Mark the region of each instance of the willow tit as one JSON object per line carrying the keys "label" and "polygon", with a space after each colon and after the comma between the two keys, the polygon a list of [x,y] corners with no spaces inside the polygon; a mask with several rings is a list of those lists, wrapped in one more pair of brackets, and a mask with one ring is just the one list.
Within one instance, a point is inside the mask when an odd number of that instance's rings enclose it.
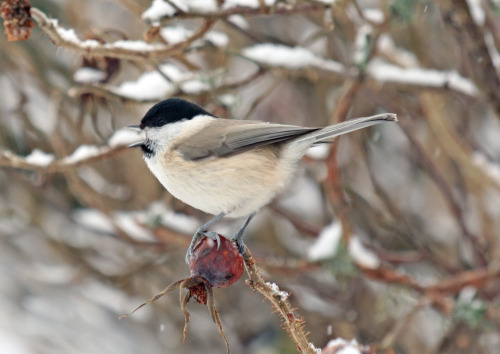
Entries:
{"label": "willow tit", "polygon": [[396,114],[383,114],[350,120],[334,125],[322,128],[312,128],[256,121],[225,119],[216,117],[195,104],[180,98],[169,98],[153,106],[146,114],[140,124],[128,127],[142,132],[145,138],[129,147],[141,147],[146,162],[150,170],[167,190],[176,198],[200,210],[217,216],[196,230],[186,256],[186,261],[199,240],[207,236],[219,241],[217,233],[207,231],[211,225],[225,216],[236,218],[246,216],[247,220],[232,239],[242,252],[245,248],[241,239],[246,227],[257,211],[268,203],[289,184],[296,170],[299,161],[310,147],[320,143],[329,142],[336,136],[387,121],[397,121]]}

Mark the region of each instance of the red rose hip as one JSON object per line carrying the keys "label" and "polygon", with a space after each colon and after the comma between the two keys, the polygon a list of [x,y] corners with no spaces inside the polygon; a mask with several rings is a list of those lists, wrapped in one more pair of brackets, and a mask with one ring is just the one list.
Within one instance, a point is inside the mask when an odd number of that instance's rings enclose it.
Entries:
{"label": "red rose hip", "polygon": [[207,237],[201,240],[194,250],[189,260],[189,265],[191,276],[199,275],[206,279],[214,287],[224,288],[229,286],[240,278],[244,270],[243,259],[236,246],[231,241],[220,235],[220,245],[218,250],[216,241]]}

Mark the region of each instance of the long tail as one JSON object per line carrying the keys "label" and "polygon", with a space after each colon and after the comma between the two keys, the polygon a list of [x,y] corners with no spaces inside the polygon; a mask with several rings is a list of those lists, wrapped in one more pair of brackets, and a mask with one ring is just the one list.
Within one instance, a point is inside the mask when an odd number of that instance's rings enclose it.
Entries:
{"label": "long tail", "polygon": [[392,113],[385,113],[368,117],[363,117],[345,121],[341,123],[330,126],[324,128],[305,135],[297,139],[296,142],[308,141],[314,144],[344,134],[367,127],[385,122],[397,122],[397,115]]}

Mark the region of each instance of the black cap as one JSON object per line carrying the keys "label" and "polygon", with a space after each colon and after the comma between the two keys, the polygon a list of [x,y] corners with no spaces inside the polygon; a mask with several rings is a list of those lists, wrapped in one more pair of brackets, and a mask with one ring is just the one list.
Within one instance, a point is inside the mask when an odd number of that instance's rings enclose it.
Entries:
{"label": "black cap", "polygon": [[140,128],[143,129],[147,127],[159,127],[182,120],[189,120],[198,115],[208,115],[214,117],[213,115],[209,113],[199,106],[184,99],[178,98],[169,98],[154,105],[146,114],[141,121]]}

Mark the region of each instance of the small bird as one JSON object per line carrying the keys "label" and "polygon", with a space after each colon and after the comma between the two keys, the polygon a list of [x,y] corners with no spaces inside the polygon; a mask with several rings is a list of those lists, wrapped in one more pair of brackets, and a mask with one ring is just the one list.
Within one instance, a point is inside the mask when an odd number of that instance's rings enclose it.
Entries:
{"label": "small bird", "polygon": [[299,161],[311,146],[326,142],[339,135],[384,122],[397,121],[397,115],[389,113],[349,120],[338,124],[321,128],[295,126],[258,121],[229,119],[218,118],[197,105],[186,100],[178,98],[170,98],[156,104],[145,114],[140,124],[128,127],[144,134],[144,139],[128,147],[141,147],[147,166],[165,188],[175,197],[195,208],[216,216],[198,229],[194,235],[186,255],[187,262],[198,242],[204,237],[209,237],[220,243],[218,233],[208,231],[210,226],[225,216],[236,218],[247,217],[246,221],[231,239],[243,253],[245,248],[241,238],[248,224],[257,211],[272,201],[275,196],[287,187],[295,173]]}

